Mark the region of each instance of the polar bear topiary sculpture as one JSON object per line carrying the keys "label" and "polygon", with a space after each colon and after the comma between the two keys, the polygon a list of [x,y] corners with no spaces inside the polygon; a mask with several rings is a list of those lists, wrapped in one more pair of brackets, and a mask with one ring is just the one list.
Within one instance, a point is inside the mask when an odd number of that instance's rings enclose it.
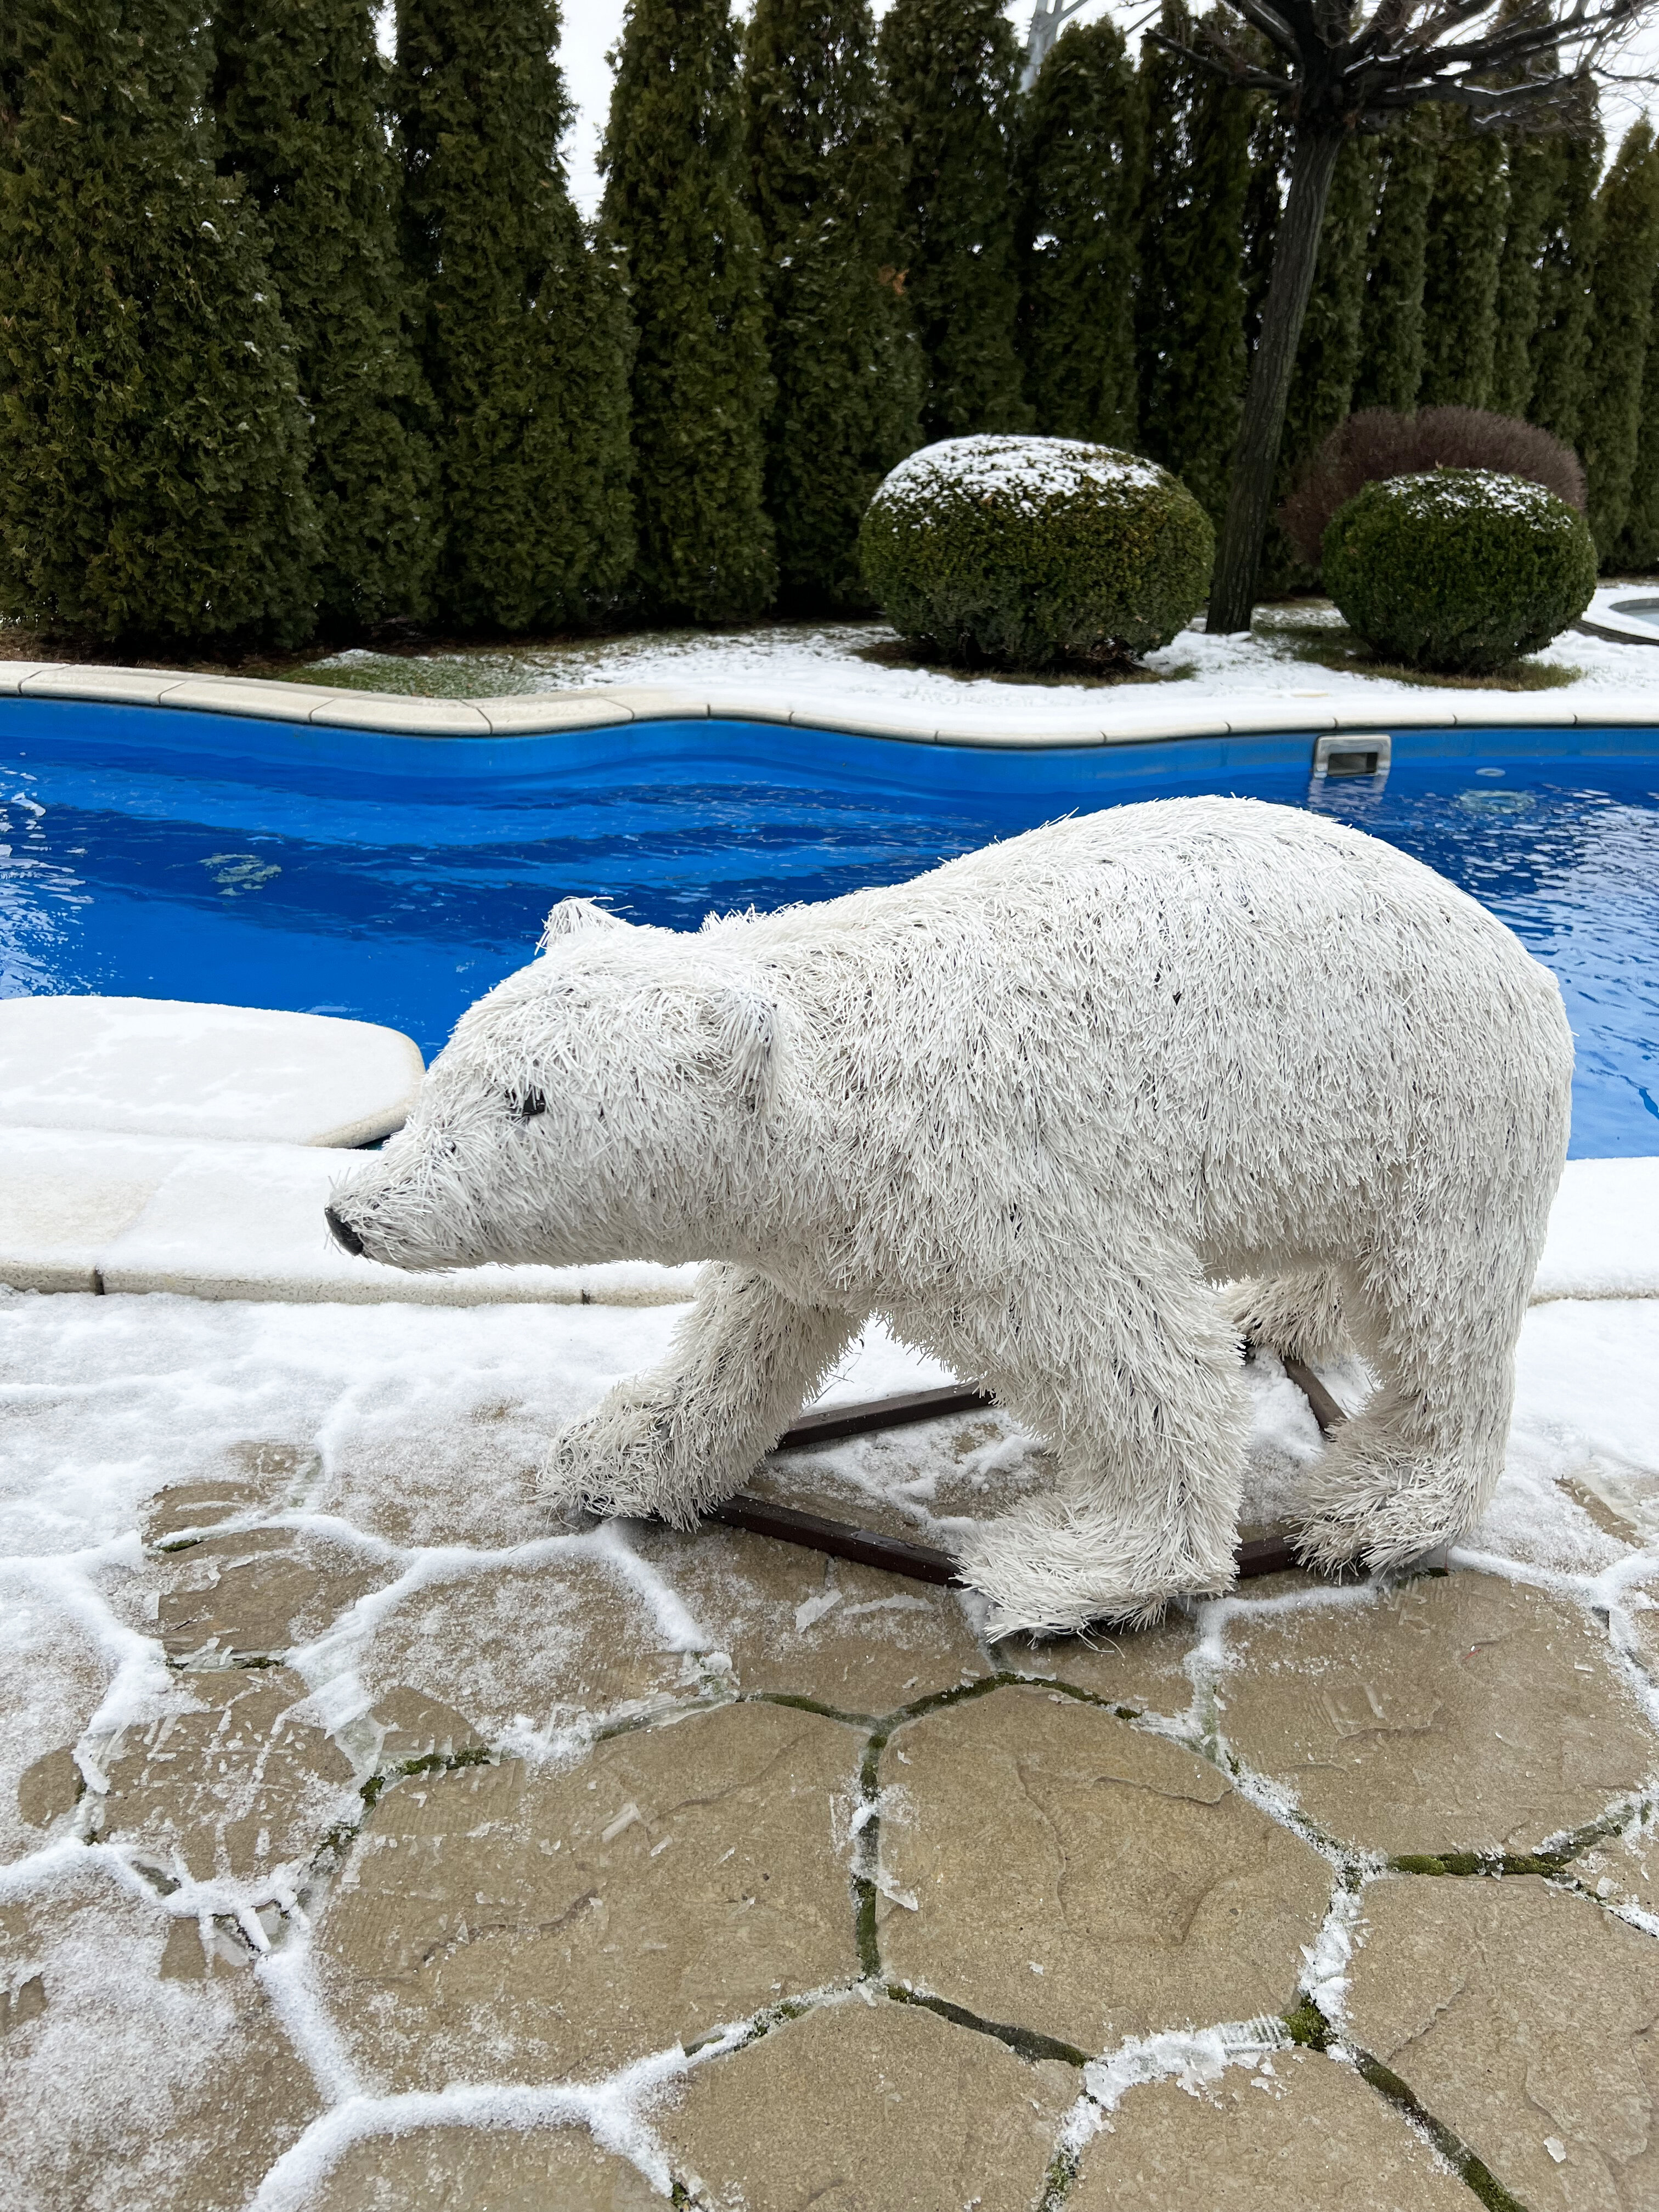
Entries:
{"label": "polar bear topiary sculpture", "polygon": [[981,1526],[961,1553],[964,1574],[993,1601],[993,1632],[1152,1620],[1170,1599],[1230,1585],[1248,1420],[1240,1340],[1246,1326],[1292,1357],[1319,1361],[1357,1342],[1382,1386],[1311,1471],[1300,1542],[1310,1561],[1396,1565],[1470,1528],[1498,1480],[1511,1401],[1513,1351],[1565,1150],[1572,1047],[1555,982],[1486,911],[1420,864],[1355,831],[1291,809],[1205,798],[1128,806],[1019,836],[904,884],[775,914],[712,920],[698,935],[628,927],[580,900],[554,909],[542,956],[471,1009],[430,1070],[408,1127],[337,1189],[330,1219],[349,1248],[409,1269],[503,1262],[710,1261],[665,1365],[623,1386],[554,1443],[548,1480],[557,1499],[686,1524],[743,1484],[870,1315],[995,1393],[1058,1456],[1056,1491]]}

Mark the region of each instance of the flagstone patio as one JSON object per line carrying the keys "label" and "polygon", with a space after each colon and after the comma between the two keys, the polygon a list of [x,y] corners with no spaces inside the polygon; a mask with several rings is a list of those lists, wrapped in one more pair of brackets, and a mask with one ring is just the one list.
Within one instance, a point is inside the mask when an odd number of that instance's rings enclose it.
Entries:
{"label": "flagstone patio", "polygon": [[[10,2077],[8,2200],[21,2207],[420,2212],[446,2205],[625,2212],[662,2201],[764,2212],[1279,2210],[1287,2201],[1358,2212],[1522,2205],[1529,2212],[1638,2212],[1659,2201],[1659,1837],[1655,1824],[1658,1557],[1603,1513],[1598,1563],[1577,1576],[1489,1554],[1384,1590],[1283,1574],[1133,1638],[986,1647],[971,1601],[726,1528],[598,1530],[470,1549],[461,1518],[412,1551],[349,1516],[294,1515],[295,1456],[250,1438],[233,1473],[162,1489],[108,1600],[135,1635],[161,1639],[167,1681],[143,1718],[98,1743],[43,1740],[0,1815],[5,1855],[30,1881],[0,1889],[0,2071]],[[994,1416],[878,1448],[953,1453],[981,1492]],[[845,1512],[829,1454],[774,1467],[771,1481]],[[58,1635],[59,1698],[96,1705],[100,1669]]]}

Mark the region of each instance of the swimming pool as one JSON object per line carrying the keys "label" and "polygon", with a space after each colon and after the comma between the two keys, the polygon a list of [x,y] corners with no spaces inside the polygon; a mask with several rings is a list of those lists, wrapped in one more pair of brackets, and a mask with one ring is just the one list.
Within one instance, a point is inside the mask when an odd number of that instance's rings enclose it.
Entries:
{"label": "swimming pool", "polygon": [[547,907],[571,892],[607,897],[629,918],[690,929],[712,908],[771,907],[888,881],[1069,811],[1178,793],[1220,792],[1314,806],[1413,852],[1491,907],[1559,977],[1578,1045],[1572,1149],[1577,1157],[1659,1153],[1659,734],[1650,729],[1395,731],[1389,776],[1310,783],[1314,740],[1306,734],[1020,749],[905,743],[733,720],[654,721],[526,738],[438,740],[147,708],[23,698],[0,701],[0,995],[97,990],[346,1014],[407,1030],[429,1057],[464,1007],[531,955]]}

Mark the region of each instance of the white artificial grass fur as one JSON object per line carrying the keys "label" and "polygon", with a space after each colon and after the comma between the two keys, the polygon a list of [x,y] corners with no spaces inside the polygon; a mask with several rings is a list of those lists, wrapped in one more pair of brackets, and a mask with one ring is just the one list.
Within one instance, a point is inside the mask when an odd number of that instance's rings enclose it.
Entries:
{"label": "white artificial grass fur", "polygon": [[1513,1352],[1566,1146],[1572,1045],[1555,982],[1475,901],[1392,848],[1297,810],[1201,798],[1119,808],[1027,834],[904,883],[779,914],[712,919],[699,935],[629,927],[582,901],[554,910],[543,956],[472,1008],[429,1072],[408,1127],[336,1189],[334,1210],[371,1258],[416,1270],[503,1262],[712,1260],[667,1359],[558,1436],[547,1469],[554,1500],[688,1523],[739,1486],[869,1316],[990,1389],[1057,1455],[1057,1490],[976,1529],[961,1554],[1000,1632],[1152,1619],[1170,1598],[1229,1586],[1249,1411],[1238,1358],[1242,1329],[1304,1360],[1360,1350],[1381,1387],[1309,1473],[1301,1540],[1310,1560],[1395,1565],[1472,1528],[1498,1481],[1513,1389]]}

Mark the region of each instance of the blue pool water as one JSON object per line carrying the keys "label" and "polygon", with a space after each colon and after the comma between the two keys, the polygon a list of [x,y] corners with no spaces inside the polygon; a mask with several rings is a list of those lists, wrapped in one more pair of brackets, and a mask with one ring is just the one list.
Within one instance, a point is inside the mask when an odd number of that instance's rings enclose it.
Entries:
{"label": "blue pool water", "polygon": [[407,1030],[429,1057],[464,1007],[531,955],[547,907],[571,892],[605,896],[631,918],[690,929],[712,908],[771,907],[902,878],[947,857],[1073,811],[1188,791],[1230,793],[1316,807],[1402,847],[1462,884],[1504,920],[1559,977],[1579,1047],[1572,1150],[1581,1157],[1659,1153],[1659,735],[1648,731],[1398,732],[1388,783],[1329,782],[1310,793],[1311,738],[1301,735],[1019,752],[901,744],[732,722],[667,723],[516,740],[434,740],[301,728],[193,714],[40,701],[0,701],[0,995],[94,990],[350,1014]]}

